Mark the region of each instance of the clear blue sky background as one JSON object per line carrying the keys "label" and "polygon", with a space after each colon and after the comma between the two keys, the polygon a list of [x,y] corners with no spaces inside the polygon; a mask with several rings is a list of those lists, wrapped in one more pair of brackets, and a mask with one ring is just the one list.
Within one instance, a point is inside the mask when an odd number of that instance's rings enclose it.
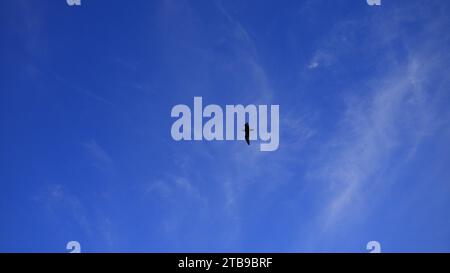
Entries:
{"label": "clear blue sky background", "polygon": [[[81,6],[69,7],[64,0],[33,1],[6,0],[0,2],[0,251],[64,252],[67,241],[79,240],[83,252],[115,251],[126,252],[225,251],[286,252],[367,252],[366,243],[372,240],[380,241],[383,252],[450,251],[450,22],[448,1],[383,1],[380,7],[368,6],[365,0],[254,1],[105,1],[83,0]],[[280,146],[276,152],[260,152],[258,143],[248,146],[243,141],[177,142],[171,139],[171,108],[177,104],[193,105],[193,96],[202,96],[204,104],[280,104]]]}

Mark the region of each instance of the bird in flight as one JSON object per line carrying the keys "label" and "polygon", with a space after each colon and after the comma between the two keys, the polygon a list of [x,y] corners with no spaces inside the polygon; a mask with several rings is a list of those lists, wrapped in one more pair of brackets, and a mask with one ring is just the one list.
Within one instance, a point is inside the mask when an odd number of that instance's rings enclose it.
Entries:
{"label": "bird in flight", "polygon": [[254,130],[252,128],[251,130],[247,121],[245,124],[245,139],[248,145],[250,145],[250,131]]}

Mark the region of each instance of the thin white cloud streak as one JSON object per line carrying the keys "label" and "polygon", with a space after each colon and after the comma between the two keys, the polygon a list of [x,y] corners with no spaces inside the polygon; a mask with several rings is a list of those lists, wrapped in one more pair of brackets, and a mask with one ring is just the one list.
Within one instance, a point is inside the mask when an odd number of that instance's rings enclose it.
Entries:
{"label": "thin white cloud streak", "polygon": [[[301,251],[318,251],[322,249],[333,250],[336,235],[346,230],[350,231],[352,225],[370,217],[374,205],[382,203],[385,196],[393,186],[399,173],[413,159],[418,148],[426,138],[434,135],[441,124],[437,117],[433,96],[433,92],[422,87],[428,84],[429,76],[436,72],[438,65],[423,59],[412,58],[402,67],[397,68],[383,78],[371,83],[368,88],[371,94],[367,97],[349,98],[347,111],[339,124],[338,132],[332,135],[330,140],[314,160],[319,167],[310,169],[307,179],[316,181],[319,188],[321,202],[307,231],[308,235],[299,242]],[[421,79],[420,75],[428,75]],[[427,66],[436,68],[430,70]]]}
{"label": "thin white cloud streak", "polygon": [[[62,226],[70,224],[73,229],[59,229],[62,235],[67,236],[68,241],[71,239],[80,240],[80,238],[95,238],[96,241],[101,240],[99,250],[106,249],[109,251],[119,251],[117,247],[119,241],[116,236],[116,232],[113,224],[110,218],[105,215],[102,209],[100,209],[97,202],[94,207],[90,207],[90,201],[75,193],[66,186],[62,184],[51,184],[32,197],[32,200],[43,206],[47,215],[59,221]],[[95,246],[87,247],[83,247],[83,241],[80,242],[82,246],[83,252],[91,252],[96,251]],[[74,234],[73,226],[78,226],[82,232]]]}
{"label": "thin white cloud streak", "polygon": [[[255,143],[247,147],[244,142],[226,142],[225,146],[206,143],[196,143],[195,149],[186,153],[182,157],[179,150],[173,151],[174,161],[174,168],[170,177],[166,174],[149,184],[147,191],[157,195],[170,204],[175,204],[180,196],[188,197],[190,201],[204,200],[197,204],[206,204],[217,211],[217,205],[223,212],[223,216],[229,225],[221,227],[226,230],[225,240],[231,248],[239,245],[242,233],[241,220],[244,199],[250,192],[255,193],[261,198],[268,196],[279,187],[289,182],[296,172],[290,169],[289,165],[298,161],[298,155],[294,152],[300,150],[308,139],[314,136],[314,131],[307,124],[306,117],[297,117],[292,113],[286,113],[280,120],[281,133],[286,138],[281,140],[279,150],[270,154],[261,153]],[[236,59],[230,60],[232,66],[236,66],[249,77],[244,77],[245,84],[252,86],[252,91],[243,95],[245,100],[249,100],[253,103],[272,104],[276,98],[268,76],[259,58],[257,45],[251,37],[250,32],[219,3],[215,2],[227,25],[224,41],[235,53]],[[222,196],[207,196],[201,187],[203,182],[210,184],[212,188],[216,188]],[[214,163],[213,169],[210,173],[201,167],[196,171],[197,162],[202,162],[204,159]],[[180,222],[168,215],[166,221],[170,222],[168,231],[175,231]],[[185,186],[175,183],[176,179],[183,181]],[[268,162],[270,160],[270,168],[267,168]],[[172,205],[175,210],[176,205]]]}
{"label": "thin white cloud streak", "polygon": [[[307,126],[303,118],[296,118],[291,115],[282,115],[280,122],[280,133],[289,139],[282,139],[280,142],[280,148],[276,153],[268,155],[250,147],[250,151],[241,148],[241,142],[231,146],[226,161],[219,163],[224,166],[218,175],[221,179],[224,193],[226,198],[225,205],[225,210],[230,218],[234,220],[235,225],[238,226],[240,218],[240,201],[247,191],[253,187],[258,187],[262,194],[268,195],[276,188],[290,179],[294,174],[287,165],[298,158],[298,154],[292,155],[293,150],[301,149],[303,143],[313,135],[312,129]],[[230,33],[235,34],[230,37],[230,42],[240,60],[244,60],[247,67],[247,71],[251,75],[250,79],[254,85],[254,90],[250,95],[258,94],[252,98],[252,102],[256,104],[278,104],[276,100],[275,91],[270,84],[270,80],[260,60],[257,45],[251,36],[249,31],[235,18],[228,12],[220,2],[216,2],[218,8],[229,24]],[[270,168],[264,168],[270,158]],[[290,150],[284,149],[282,147],[290,147]],[[281,113],[283,109],[281,105]]]}
{"label": "thin white cloud streak", "polygon": [[318,67],[319,65],[320,64],[316,61],[312,61],[308,66],[308,69],[314,69]]}
{"label": "thin white cloud streak", "polygon": [[274,93],[270,85],[269,80],[265,71],[259,60],[259,56],[257,46],[246,28],[241,23],[228,12],[220,2],[215,2],[218,9],[227,21],[229,25],[229,32],[232,34],[227,38],[234,49],[234,52],[237,54],[239,62],[243,60],[248,69],[248,73],[255,86],[253,94],[257,94],[259,96],[252,98],[255,103],[259,102],[266,104],[273,100]]}
{"label": "thin white cloud streak", "polygon": [[69,192],[67,188],[60,184],[53,184],[55,185],[48,186],[45,190],[34,197],[33,199],[38,202],[44,205],[48,212],[51,214],[61,213],[61,209],[63,209],[66,216],[62,218],[72,218],[80,227],[87,235],[92,235],[93,230],[86,213],[86,209],[83,204],[80,200],[78,196]]}
{"label": "thin white cloud streak", "polygon": [[192,201],[197,202],[203,207],[207,206],[207,199],[203,196],[198,188],[193,184],[192,180],[192,174],[184,172],[183,174],[166,173],[164,177],[149,183],[146,189],[146,194],[151,194],[156,195],[163,200],[168,203],[173,205],[177,203],[180,197],[184,197],[189,199]]}
{"label": "thin white cloud streak", "polygon": [[[430,39],[418,47],[414,48],[403,62],[390,58],[389,63],[393,68],[381,75],[373,76],[364,86],[368,95],[355,97],[347,97],[347,110],[339,125],[339,129],[330,142],[325,146],[319,160],[324,164],[315,175],[329,187],[324,195],[324,207],[318,219],[322,234],[334,233],[336,227],[343,223],[344,219],[357,219],[368,211],[365,205],[369,198],[382,198],[382,196],[374,196],[369,194],[369,189],[375,185],[387,190],[392,179],[382,175],[386,170],[403,164],[412,158],[423,139],[435,133],[442,123],[438,120],[436,98],[444,90],[449,88],[448,81],[442,78],[442,69],[449,58],[448,54],[435,39]],[[444,85],[438,90],[430,90],[431,82],[440,81]],[[437,29],[428,29],[427,35],[433,35]],[[385,39],[381,41],[379,45],[386,43]]]}
{"label": "thin white cloud streak", "polygon": [[[411,82],[407,79],[395,76],[385,85],[373,87],[376,93],[368,102],[353,102],[356,104],[350,106],[342,124],[343,132],[337,138],[338,152],[330,155],[330,159],[326,164],[324,170],[325,177],[330,183],[331,198],[326,207],[326,227],[334,224],[350,206],[364,194],[364,186],[375,178],[377,172],[382,170],[384,164],[392,155],[396,147],[402,140],[400,135],[403,125],[414,121],[417,117],[404,114],[405,109],[422,111],[424,106],[422,102],[408,106],[408,96],[417,97],[422,90],[413,91]],[[407,73],[411,77],[412,64],[408,64]]]}
{"label": "thin white cloud streak", "polygon": [[99,169],[104,171],[112,169],[114,161],[113,160],[110,156],[94,139],[91,139],[91,140],[85,143],[83,143],[83,145],[86,150],[91,158],[93,165]]}
{"label": "thin white cloud streak", "polygon": [[[395,185],[401,174],[415,158],[416,152],[424,148],[423,143],[442,133],[440,129],[448,127],[450,115],[444,102],[448,100],[448,92],[450,85],[448,77],[450,56],[447,47],[450,36],[446,29],[448,25],[448,8],[430,9],[417,4],[407,5],[402,9],[389,10],[382,16],[375,16],[360,20],[358,26],[350,22],[337,25],[329,34],[332,38],[326,38],[316,52],[333,53],[333,68],[340,64],[340,60],[352,47],[342,46],[341,41],[355,43],[352,38],[345,38],[346,34],[361,28],[365,30],[369,44],[360,44],[374,59],[379,54],[378,62],[375,66],[381,68],[362,82],[346,86],[357,86],[361,89],[344,91],[347,109],[344,116],[338,118],[337,128],[325,142],[317,155],[310,158],[312,163],[305,177],[306,181],[312,181],[316,186],[308,188],[316,193],[320,202],[314,209],[313,218],[299,226],[299,241],[295,243],[297,251],[332,251],[333,247],[342,248],[342,237],[356,232],[357,224],[369,220],[375,207],[382,203]],[[419,21],[419,17],[425,23],[411,36],[405,36],[405,25]],[[406,56],[399,53],[399,47],[407,51]],[[415,191],[425,186],[421,181]],[[309,65],[315,61],[315,54],[311,59]]]}
{"label": "thin white cloud streak", "polygon": [[326,51],[322,50],[317,50],[311,60],[307,67],[307,68],[311,70],[316,69],[320,67],[329,67],[335,63],[336,61],[335,57],[331,52],[331,50]]}

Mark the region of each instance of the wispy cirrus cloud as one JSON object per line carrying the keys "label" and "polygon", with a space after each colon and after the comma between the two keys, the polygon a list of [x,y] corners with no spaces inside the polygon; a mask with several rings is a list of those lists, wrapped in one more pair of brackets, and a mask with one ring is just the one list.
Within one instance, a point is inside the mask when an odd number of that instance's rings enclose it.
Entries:
{"label": "wispy cirrus cloud", "polygon": [[[439,37],[446,20],[438,19],[429,23],[416,35],[425,42],[410,47],[411,42],[406,36],[396,40],[376,39],[369,47],[373,49],[378,48],[388,51],[382,56],[389,56],[376,65],[386,68],[369,77],[358,86],[367,92],[359,94],[353,91],[345,94],[346,110],[339,120],[336,131],[317,157],[320,167],[311,173],[327,188],[322,195],[325,201],[317,220],[323,234],[332,234],[349,219],[355,221],[370,213],[367,204],[374,200],[383,200],[383,195],[395,181],[395,176],[398,172],[392,170],[404,167],[414,156],[418,148],[425,139],[437,133],[443,125],[440,115],[445,114],[439,101],[446,98],[445,92],[450,86],[449,81],[442,76],[450,56],[441,42],[446,39],[445,35]],[[374,38],[384,32],[379,30],[389,24],[384,22],[379,25],[373,25],[368,34]],[[400,28],[393,27],[391,31],[397,31],[397,37],[401,37]],[[393,18],[390,23],[395,26],[402,23]],[[404,47],[407,54],[399,54],[399,47]]]}
{"label": "wispy cirrus cloud", "polygon": [[92,160],[92,164],[99,169],[104,170],[110,170],[113,166],[113,160],[103,147],[98,144],[95,139],[91,139],[90,141],[83,143],[84,148],[85,148]]}
{"label": "wispy cirrus cloud", "polygon": [[[169,149],[173,162],[170,174],[164,173],[146,185],[146,195],[156,197],[167,205],[168,212],[162,222],[166,224],[167,230],[173,233],[177,230],[182,228],[186,223],[182,221],[185,212],[184,208],[193,205],[201,212],[206,213],[212,218],[217,214],[221,215],[221,220],[212,220],[203,219],[198,225],[209,225],[204,221],[213,223],[216,221],[220,223],[216,229],[221,245],[217,245],[215,249],[235,249],[241,243],[243,228],[243,217],[249,212],[245,204],[253,198],[259,202],[272,194],[280,187],[288,183],[295,174],[289,165],[295,163],[299,156],[293,152],[299,151],[306,141],[314,135],[314,130],[307,125],[306,117],[297,117],[292,113],[288,115],[282,115],[280,122],[284,138],[278,151],[270,155],[262,153],[257,149],[257,143],[252,143],[249,148],[244,142],[232,142],[210,143],[206,142],[187,143],[182,147],[175,144],[178,149]],[[239,87],[237,96],[243,103],[247,101],[253,104],[277,104],[276,92],[273,88],[269,77],[258,52],[258,46],[252,37],[251,32],[237,17],[232,15],[220,2],[215,2],[224,30],[220,35],[220,45],[233,53],[226,59],[227,73]],[[235,96],[229,95],[228,98],[233,104]],[[189,19],[193,10],[189,8]],[[192,26],[192,22],[182,24]],[[216,58],[220,58],[222,54],[217,54]],[[241,92],[249,88],[250,92]],[[180,209],[180,203],[185,204]]]}
{"label": "wispy cirrus cloud", "polygon": [[43,205],[47,211],[51,215],[59,215],[63,213],[65,214],[65,218],[69,219],[73,219],[76,224],[88,235],[92,235],[93,231],[93,228],[88,218],[86,209],[79,197],[61,184],[53,184],[48,186],[42,191],[32,198]]}
{"label": "wispy cirrus cloud", "polygon": [[[426,131],[428,125],[420,121],[427,118],[413,113],[431,114],[426,109],[426,102],[420,99],[424,94],[424,90],[410,80],[416,78],[417,69],[412,59],[406,66],[400,69],[381,83],[375,83],[372,87],[374,94],[368,98],[351,100],[346,113],[341,123],[341,130],[327,148],[328,157],[322,170],[325,179],[329,181],[329,187],[331,198],[325,209],[326,225],[332,225],[351,209],[350,206],[362,198],[369,183],[377,179],[377,174],[389,165],[391,157],[397,155],[397,160],[405,160],[404,156],[395,152],[399,147],[405,145],[413,149],[409,144],[420,136],[421,132]],[[405,130],[409,124],[416,124],[415,131]]]}
{"label": "wispy cirrus cloud", "polygon": [[308,69],[313,70],[311,69],[316,69],[320,67],[328,67],[332,65],[336,62],[335,57],[331,51],[330,49],[328,52],[322,50],[318,50],[314,55],[311,60],[309,64],[307,66]]}

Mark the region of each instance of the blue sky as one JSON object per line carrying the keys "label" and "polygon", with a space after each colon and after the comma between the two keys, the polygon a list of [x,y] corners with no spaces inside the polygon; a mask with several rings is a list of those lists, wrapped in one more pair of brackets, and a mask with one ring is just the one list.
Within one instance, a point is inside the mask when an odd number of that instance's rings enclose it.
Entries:
{"label": "blue sky", "polygon": [[[450,252],[450,247],[450,33],[449,2],[445,1],[383,1],[381,6],[368,6],[365,0],[249,1],[104,1],[82,0],[81,6],[69,7],[64,0],[39,1],[7,0],[1,2],[0,15],[0,110],[0,252],[66,252],[66,243],[72,240],[80,241],[82,252],[367,252],[366,243],[372,240],[380,241],[383,252]],[[203,96],[203,104],[280,104],[280,146],[276,152],[261,152],[258,145],[247,146],[243,141],[174,141],[170,135],[172,107],[177,104],[193,105],[193,96]]]}

